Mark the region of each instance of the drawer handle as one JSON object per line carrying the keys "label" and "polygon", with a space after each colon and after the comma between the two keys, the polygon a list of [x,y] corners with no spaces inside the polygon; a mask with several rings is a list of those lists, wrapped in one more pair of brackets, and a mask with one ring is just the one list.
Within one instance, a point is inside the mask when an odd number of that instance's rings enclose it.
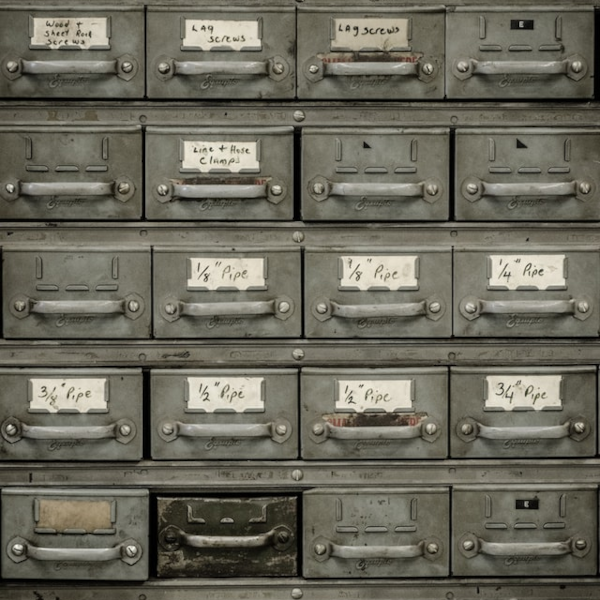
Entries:
{"label": "drawer handle", "polygon": [[93,61],[45,61],[35,60],[31,61],[16,57],[9,57],[2,62],[2,69],[6,78],[14,80],[24,75],[115,75],[124,80],[129,81],[137,74],[138,66],[136,59],[129,55],[124,55],[113,60],[103,61],[99,60]]}
{"label": "drawer handle", "polygon": [[473,320],[485,314],[497,315],[528,314],[553,315],[570,315],[579,320],[584,320],[590,317],[593,311],[593,306],[589,298],[583,296],[577,299],[563,300],[495,300],[491,301],[469,296],[463,299],[460,303],[459,309],[463,317],[469,320]]}
{"label": "drawer handle", "polygon": [[[156,73],[159,79],[165,81],[177,76],[209,76],[216,75],[241,76],[266,76],[276,81],[280,81],[286,78],[290,73],[290,67],[284,58],[277,56],[261,61],[179,61],[166,56],[158,58]],[[207,81],[206,89],[210,87],[210,82]]]}
{"label": "drawer handle", "polygon": [[286,551],[294,542],[294,535],[291,529],[283,525],[276,526],[269,531],[259,535],[243,536],[224,536],[192,535],[173,525],[169,526],[159,532],[159,542],[166,551],[176,551],[182,546],[199,549],[232,548],[255,548],[272,547],[279,551]]}
{"label": "drawer handle", "polygon": [[181,437],[190,438],[269,438],[277,443],[282,443],[288,440],[292,434],[292,427],[289,421],[279,418],[270,423],[244,424],[192,424],[169,420],[162,422],[158,427],[159,436],[166,442],[171,442]]}
{"label": "drawer handle", "polygon": [[465,80],[473,76],[487,76],[516,74],[525,75],[564,75],[575,81],[581,80],[586,74],[588,69],[585,59],[579,55],[573,55],[563,60],[557,61],[482,61],[472,58],[461,58],[454,61],[452,69],[454,76],[461,80]]}
{"label": "drawer handle", "polygon": [[143,552],[141,545],[133,539],[126,540],[112,547],[106,548],[51,548],[36,546],[23,538],[18,537],[12,539],[7,545],[7,553],[12,562],[19,563],[29,559],[45,562],[50,561],[89,562],[108,562],[116,560],[120,560],[129,565],[134,565],[141,559]]}
{"label": "drawer handle", "polygon": [[265,199],[274,204],[278,204],[284,199],[286,192],[285,186],[278,182],[269,181],[262,184],[191,184],[163,183],[157,186],[156,191],[158,200],[162,203],[172,202],[176,200],[234,199],[248,200],[255,199]]}
{"label": "drawer handle", "polygon": [[120,300],[92,300],[88,301],[68,300],[38,300],[22,295],[14,297],[10,303],[11,314],[18,319],[22,319],[32,314],[43,315],[122,315],[132,320],[139,318],[144,313],[144,300],[136,294],[131,294]]}
{"label": "drawer handle", "polygon": [[459,550],[466,558],[472,558],[480,554],[499,557],[512,556],[562,556],[570,554],[580,558],[586,555],[591,550],[591,544],[584,537],[573,537],[561,542],[533,543],[503,543],[489,542],[470,533],[463,536],[459,541]]}
{"label": "drawer handle", "polygon": [[591,181],[581,181],[546,183],[540,182],[506,183],[491,183],[480,180],[474,177],[470,177],[465,180],[461,186],[461,192],[466,199],[471,202],[479,201],[483,197],[541,196],[548,197],[574,197],[582,201],[593,194],[595,187]]}
{"label": "drawer handle", "polygon": [[136,428],[133,422],[126,419],[122,419],[114,423],[104,426],[31,426],[14,417],[10,417],[2,423],[0,430],[3,438],[10,443],[16,443],[22,439],[43,440],[89,440],[112,439],[124,444],[131,442],[136,437]]}
{"label": "drawer handle", "polygon": [[471,418],[465,418],[458,423],[456,431],[458,436],[465,442],[471,442],[478,438],[494,440],[537,439],[563,439],[569,437],[576,441],[583,441],[590,433],[591,429],[584,418],[579,417],[556,426],[537,426],[501,427],[487,426]]}
{"label": "drawer handle", "polygon": [[0,194],[6,201],[13,201],[21,197],[68,196],[111,196],[120,201],[126,202],[135,194],[135,185],[128,178],[121,178],[113,182],[53,182],[43,183],[35,182],[9,181],[0,187]]}
{"label": "drawer handle", "polygon": [[309,190],[312,197],[318,202],[324,201],[333,196],[348,197],[375,197],[380,196],[393,198],[399,200],[406,198],[418,198],[430,203],[437,201],[442,196],[443,186],[437,180],[433,179],[415,183],[364,183],[332,182],[320,176],[312,180],[309,184]]}
{"label": "drawer handle", "polygon": [[322,443],[328,439],[345,440],[408,440],[420,438],[429,442],[434,442],[441,435],[441,428],[432,420],[428,418],[423,420],[419,424],[412,426],[386,426],[344,427],[336,426],[323,419],[316,420],[311,426],[311,439],[317,443]]}
{"label": "drawer handle", "polygon": [[294,304],[292,300],[283,296],[275,299],[263,301],[194,303],[187,303],[175,298],[168,298],[161,304],[161,314],[168,322],[173,322],[184,316],[193,317],[238,316],[242,317],[249,316],[258,316],[269,315],[282,320],[288,319],[294,313]]}
{"label": "drawer handle", "polygon": [[410,303],[384,304],[343,305],[326,298],[317,299],[312,305],[312,314],[320,321],[325,321],[335,317],[345,319],[361,319],[375,317],[407,317],[424,316],[428,319],[435,321],[439,320],[445,312],[445,303],[434,296],[423,301]]}

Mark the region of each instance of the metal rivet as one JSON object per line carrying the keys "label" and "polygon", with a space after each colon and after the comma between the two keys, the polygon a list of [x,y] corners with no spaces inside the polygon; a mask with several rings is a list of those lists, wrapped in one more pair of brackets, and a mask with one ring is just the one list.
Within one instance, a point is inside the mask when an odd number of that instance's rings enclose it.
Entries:
{"label": "metal rivet", "polygon": [[586,547],[587,549],[587,544],[586,540],[580,539],[579,539],[575,541],[575,547],[579,550],[584,550]]}
{"label": "metal rivet", "polygon": [[162,184],[157,187],[157,191],[160,196],[166,196],[169,192],[169,187],[166,185]]}
{"label": "metal rivet", "polygon": [[130,300],[128,303],[128,309],[129,311],[134,313],[139,311],[140,309],[140,304],[138,301],[134,300]]}
{"label": "metal rivet", "polygon": [[590,193],[592,188],[591,184],[587,182],[581,182],[579,185],[579,192],[586,195]]}
{"label": "metal rivet", "polygon": [[12,436],[16,435],[18,431],[16,425],[12,424],[9,424],[5,427],[5,431],[8,436]]}
{"label": "metal rivet", "polygon": [[286,301],[283,301],[278,304],[278,308],[279,312],[284,314],[289,312],[291,308],[291,307],[290,303]]}
{"label": "metal rivet", "polygon": [[424,63],[422,67],[422,72],[426,75],[432,75],[434,71],[434,66],[430,63]]}
{"label": "metal rivet", "polygon": [[464,61],[460,61],[456,66],[457,70],[461,73],[465,73],[468,72],[470,67],[468,62]]}
{"label": "metal rivet", "polygon": [[175,430],[174,426],[170,423],[167,423],[162,426],[162,433],[166,435],[171,435],[173,434]]}
{"label": "metal rivet", "polygon": [[470,183],[466,185],[466,190],[469,194],[473,194],[472,195],[477,193],[479,189],[479,187],[477,184],[473,183]]}
{"label": "metal rivet", "polygon": [[318,303],[315,308],[315,309],[318,314],[325,314],[327,313],[329,309],[327,304],[325,303]]}
{"label": "metal rivet", "polygon": [[426,423],[425,430],[426,434],[430,435],[434,435],[437,432],[438,428],[436,424],[432,423],[428,423],[427,425]]}
{"label": "metal rivet", "polygon": [[274,74],[279,75],[283,74],[285,69],[284,65],[281,63],[276,63],[274,64],[273,65],[272,70]]}
{"label": "metal rivet", "polygon": [[303,597],[303,593],[301,589],[299,588],[294,588],[291,593],[291,597],[295,600],[299,600]]}
{"label": "metal rivet", "polygon": [[465,540],[462,545],[464,550],[468,551],[472,551],[475,547],[475,543],[471,540]]}
{"label": "metal rivet", "polygon": [[473,433],[474,429],[473,425],[469,423],[464,423],[461,427],[461,433],[464,435],[470,435]]}
{"label": "metal rivet", "polygon": [[120,429],[119,430],[121,435],[125,436],[129,436],[131,434],[132,430],[131,426],[127,425],[121,425]]}
{"label": "metal rivet", "polygon": [[124,195],[129,193],[131,189],[131,187],[129,183],[123,182],[118,184],[117,189],[118,193]]}
{"label": "metal rivet", "polygon": [[163,62],[158,65],[158,71],[162,74],[167,74],[171,71],[171,67],[169,63]]}
{"label": "metal rivet", "polygon": [[125,547],[125,552],[128,557],[132,558],[138,555],[138,548],[133,545],[129,545]]}
{"label": "metal rivet", "polygon": [[585,301],[580,301],[582,302],[578,302],[577,307],[578,312],[582,313],[586,313],[588,312],[590,308],[589,303]]}
{"label": "metal rivet", "polygon": [[13,545],[11,549],[13,554],[17,556],[22,556],[25,552],[25,546],[22,544],[18,543]]}
{"label": "metal rivet", "polygon": [[305,353],[304,350],[300,349],[294,349],[292,352],[292,357],[296,360],[301,360],[305,357]]}
{"label": "metal rivet", "polygon": [[474,303],[470,302],[469,302],[465,304],[464,308],[465,312],[470,313],[468,314],[473,314],[477,312],[477,307]]}
{"label": "metal rivet", "polygon": [[434,196],[438,194],[439,189],[438,185],[434,184],[427,184],[425,188],[426,193],[431,196]]}
{"label": "metal rivet", "polygon": [[576,422],[573,426],[575,432],[580,434],[585,432],[587,428],[585,423],[583,422]]}
{"label": "metal rivet", "polygon": [[316,544],[314,547],[315,554],[321,556],[325,554],[326,554],[327,550],[326,546],[323,544]]}
{"label": "metal rivet", "polygon": [[571,64],[571,70],[575,73],[581,73],[583,69],[583,64],[582,62],[577,60],[578,61],[573,61]]}
{"label": "metal rivet", "polygon": [[440,312],[442,307],[440,302],[436,301],[429,303],[429,311],[432,313],[436,314]]}
{"label": "metal rivet", "polygon": [[315,183],[312,188],[313,192],[314,193],[318,195],[324,194],[325,190],[325,186],[324,184],[319,182],[320,183]]}
{"label": "metal rivet", "polygon": [[26,308],[26,303],[23,301],[15,301],[14,305],[14,309],[18,312],[23,312]]}
{"label": "metal rivet", "polygon": [[286,435],[288,430],[287,426],[283,424],[280,424],[276,426],[275,430],[277,435],[282,436]]}
{"label": "metal rivet", "polygon": [[123,62],[121,66],[121,70],[126,73],[131,73],[134,67],[132,63],[128,61],[124,62]]}
{"label": "metal rivet", "polygon": [[295,121],[300,122],[304,121],[306,117],[305,112],[301,110],[297,110],[293,113],[293,117]]}
{"label": "metal rivet", "polygon": [[19,65],[17,62],[13,61],[9,61],[8,63],[7,61],[6,67],[7,71],[11,73],[16,73],[19,69]]}
{"label": "metal rivet", "polygon": [[324,424],[318,423],[312,426],[312,433],[319,436],[323,434],[325,432],[325,428]]}
{"label": "metal rivet", "polygon": [[300,231],[296,231],[292,233],[292,238],[294,242],[299,243],[303,242],[305,238],[305,234]]}
{"label": "metal rivet", "polygon": [[274,196],[278,196],[282,195],[283,191],[283,187],[280,185],[273,185],[271,188],[271,194]]}
{"label": "metal rivet", "polygon": [[311,74],[315,74],[319,73],[319,66],[314,64],[312,65],[310,65],[308,69]]}
{"label": "metal rivet", "polygon": [[298,481],[302,480],[304,475],[303,476],[303,471],[299,469],[296,469],[292,471],[291,476],[293,480]]}
{"label": "metal rivet", "polygon": [[15,193],[16,189],[15,185],[11,183],[7,184],[6,183],[5,189],[7,193],[11,194]]}
{"label": "metal rivet", "polygon": [[437,554],[439,551],[439,545],[435,543],[431,543],[427,545],[426,549],[429,554]]}
{"label": "metal rivet", "polygon": [[171,303],[169,303],[165,305],[164,309],[166,314],[170,315],[174,315],[177,311],[177,307],[173,304]]}

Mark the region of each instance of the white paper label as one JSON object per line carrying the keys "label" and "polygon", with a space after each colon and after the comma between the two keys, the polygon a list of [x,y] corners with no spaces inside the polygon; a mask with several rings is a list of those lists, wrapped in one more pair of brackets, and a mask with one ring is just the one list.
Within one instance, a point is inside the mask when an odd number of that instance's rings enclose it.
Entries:
{"label": "white paper label", "polygon": [[565,270],[566,258],[565,254],[551,255],[536,255],[532,254],[516,255],[489,255],[489,280],[488,289],[516,290],[522,288],[531,288],[540,290],[557,289],[566,289],[566,274]]}
{"label": "white paper label", "polygon": [[359,18],[357,19],[333,19],[332,28],[331,51],[359,51],[363,50],[382,51],[407,50],[409,45],[409,19]]}
{"label": "white paper label", "polygon": [[56,413],[61,411],[78,413],[99,412],[108,412],[107,379],[103,378],[49,378],[39,379],[31,378],[29,382],[30,405],[29,412],[43,412]]}
{"label": "white paper label", "polygon": [[48,49],[79,48],[84,50],[97,49],[110,49],[110,30],[108,17],[47,17],[43,18],[33,17],[30,21],[30,47],[34,49]]}
{"label": "white paper label", "polygon": [[375,290],[395,290],[418,289],[418,256],[396,255],[358,256],[340,256],[340,289]]}
{"label": "white paper label", "polygon": [[261,20],[246,21],[220,20],[184,19],[182,49],[207,51],[216,50],[227,50],[231,51],[252,50],[262,50],[262,43]]}
{"label": "white paper label", "polygon": [[546,375],[521,375],[495,375],[486,377],[487,391],[484,407],[486,409],[499,409],[507,411],[520,410],[531,410],[558,409],[562,408],[561,391],[562,376]]}
{"label": "white paper label", "polygon": [[241,258],[209,257],[197,258],[191,257],[189,261],[189,277],[187,283],[187,289],[193,290],[198,289],[215,291],[221,289],[247,290],[252,289],[266,289],[266,258]]}
{"label": "white paper label", "polygon": [[246,412],[264,412],[265,401],[264,396],[264,378],[255,377],[210,376],[212,377],[187,377],[187,410],[211,413],[220,411],[241,413]]}
{"label": "white paper label", "polygon": [[337,397],[335,401],[335,410],[342,412],[355,412],[360,413],[369,411],[374,412],[404,412],[413,408],[413,380],[383,379],[385,380],[337,380]]}
{"label": "white paper label", "polygon": [[217,141],[183,141],[182,150],[182,171],[191,171],[204,173],[217,172],[240,173],[245,172],[260,173],[259,142]]}

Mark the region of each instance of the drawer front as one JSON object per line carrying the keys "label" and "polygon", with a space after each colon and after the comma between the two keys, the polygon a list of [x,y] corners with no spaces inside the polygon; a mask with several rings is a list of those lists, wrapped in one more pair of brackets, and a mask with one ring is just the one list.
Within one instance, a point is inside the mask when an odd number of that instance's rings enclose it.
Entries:
{"label": "drawer front", "polygon": [[159,577],[213,577],[276,576],[283,577],[296,575],[298,558],[297,523],[298,514],[296,497],[193,497],[157,498],[158,522],[158,556],[157,573]]}
{"label": "drawer front", "polygon": [[174,7],[149,7],[147,19],[148,94],[150,98],[209,99],[293,99],[295,95],[295,12],[293,7],[221,7],[217,10]]}
{"label": "drawer front", "polygon": [[306,459],[422,459],[447,458],[447,383],[448,373],[445,368],[395,369],[347,369],[305,368],[301,373],[302,421],[302,456]]}
{"label": "drawer front", "polygon": [[148,219],[173,220],[291,220],[294,214],[293,197],[293,129],[287,127],[271,128],[219,129],[215,128],[197,129],[149,128],[146,134],[146,177],[147,199],[146,212]]}
{"label": "drawer front", "polygon": [[304,220],[370,221],[447,220],[449,216],[449,133],[447,129],[413,130],[371,128],[367,129],[319,129],[305,128],[302,133],[302,212]]}
{"label": "drawer front", "polygon": [[148,578],[148,492],[144,490],[94,489],[96,490],[15,488],[2,490],[2,545],[4,552],[2,563],[2,576],[7,579],[114,580],[144,580]]}
{"label": "drawer front", "polygon": [[139,219],[142,214],[142,136],[140,127],[121,128],[108,126],[59,128],[51,127],[0,127],[0,153],[2,160],[0,171],[0,216],[5,219],[104,220]]}
{"label": "drawer front", "polygon": [[2,58],[0,65],[0,96],[15,98],[140,98],[144,97],[144,36],[144,8],[125,7],[105,9],[89,7],[35,8],[21,10],[3,9],[0,16],[0,54]]}
{"label": "drawer front", "polygon": [[511,246],[510,250],[455,250],[455,335],[462,337],[597,337],[598,331],[598,252],[594,250],[577,251],[541,248],[520,251]]}
{"label": "drawer front", "polygon": [[510,7],[458,7],[447,14],[446,69],[447,98],[527,99],[590,98],[593,94],[594,56],[594,26],[593,7],[570,9],[553,10],[542,7],[531,7],[515,9]]}
{"label": "drawer front", "polygon": [[4,299],[4,335],[8,338],[74,338],[91,339],[114,338],[147,338],[150,334],[151,311],[150,306],[150,251],[134,251],[116,248],[105,248],[101,250],[84,249],[44,250],[4,249],[3,289],[11,291]]}

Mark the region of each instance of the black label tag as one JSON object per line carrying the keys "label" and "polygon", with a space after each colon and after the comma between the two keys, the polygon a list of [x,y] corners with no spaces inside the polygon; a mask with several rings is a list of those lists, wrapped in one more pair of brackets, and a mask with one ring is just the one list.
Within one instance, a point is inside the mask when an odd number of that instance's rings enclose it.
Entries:
{"label": "black label tag", "polygon": [[534,30],[534,20],[511,20],[510,26],[511,30]]}
{"label": "black label tag", "polygon": [[516,499],[516,510],[539,510],[539,499],[531,499],[527,500],[521,499]]}

